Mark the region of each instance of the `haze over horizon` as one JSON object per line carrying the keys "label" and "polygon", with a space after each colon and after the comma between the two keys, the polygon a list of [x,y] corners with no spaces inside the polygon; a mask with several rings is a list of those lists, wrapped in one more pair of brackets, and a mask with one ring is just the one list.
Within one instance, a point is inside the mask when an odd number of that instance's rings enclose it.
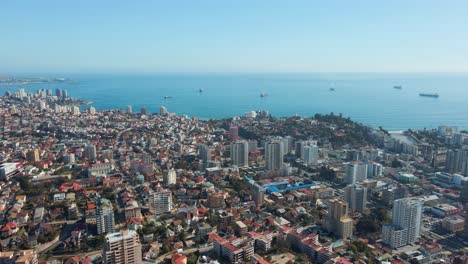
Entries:
{"label": "haze over horizon", "polygon": [[468,1],[407,1],[377,2],[368,0],[355,2],[333,1],[322,2],[298,1],[293,5],[289,2],[273,1],[243,1],[229,2],[207,1],[153,2],[135,3],[120,1],[89,1],[69,2],[48,0],[44,1],[9,1],[0,3],[0,14],[2,18],[0,50],[0,74],[40,73],[89,73],[96,72],[119,73],[186,72],[202,73],[219,72],[417,72],[468,72],[468,35],[465,30],[468,26]]}

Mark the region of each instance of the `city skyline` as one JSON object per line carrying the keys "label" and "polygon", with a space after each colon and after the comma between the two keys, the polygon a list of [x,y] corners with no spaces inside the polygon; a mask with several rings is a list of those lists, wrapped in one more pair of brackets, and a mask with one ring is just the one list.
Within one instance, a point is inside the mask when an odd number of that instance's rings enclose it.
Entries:
{"label": "city skyline", "polygon": [[26,73],[50,73],[95,72],[128,73],[179,72],[464,72],[468,69],[467,52],[468,37],[463,33],[468,23],[466,16],[468,4],[462,1],[453,1],[446,3],[435,1],[397,1],[382,3],[362,0],[358,3],[298,1],[294,4],[268,1],[221,3],[212,1],[173,3],[162,2],[138,4],[112,1],[70,3],[51,1],[1,3],[0,13],[7,26],[1,27],[0,32],[4,36],[0,51],[0,72],[5,74]]}

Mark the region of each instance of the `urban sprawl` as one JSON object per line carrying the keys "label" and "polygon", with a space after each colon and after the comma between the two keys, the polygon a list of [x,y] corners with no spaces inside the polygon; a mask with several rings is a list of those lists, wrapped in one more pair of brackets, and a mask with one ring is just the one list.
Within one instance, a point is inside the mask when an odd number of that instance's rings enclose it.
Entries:
{"label": "urban sprawl", "polygon": [[98,111],[81,100],[70,97],[65,89],[43,89],[31,92],[21,89],[16,93],[6,92],[0,100],[0,263],[214,263],[253,264],[323,263],[468,263],[468,133],[449,126],[441,126],[436,129],[414,130],[396,132],[370,128],[337,114],[317,115],[313,117],[274,118],[266,111],[251,111],[240,117],[217,120],[201,120],[171,113],[163,106],[158,114],[148,113],[147,108]]}

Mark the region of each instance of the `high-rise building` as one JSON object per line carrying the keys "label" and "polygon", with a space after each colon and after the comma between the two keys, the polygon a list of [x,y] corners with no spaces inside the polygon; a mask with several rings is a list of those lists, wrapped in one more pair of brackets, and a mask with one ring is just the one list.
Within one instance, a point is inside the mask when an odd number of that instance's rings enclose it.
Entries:
{"label": "high-rise building", "polygon": [[318,147],[314,146],[304,146],[302,147],[301,156],[302,154],[304,164],[308,165],[311,164],[317,163],[319,156],[319,151]]}
{"label": "high-rise building", "polygon": [[200,144],[199,146],[198,144],[199,158],[202,162],[206,164],[207,162],[211,160],[211,151],[208,145],[204,144]]}
{"label": "high-rise building", "polygon": [[97,155],[96,146],[93,144],[89,144],[86,148],[86,157],[91,161],[93,161],[97,159]]}
{"label": "high-rise building", "polygon": [[160,115],[167,115],[168,113],[168,111],[166,107],[162,106],[160,108]]}
{"label": "high-rise building", "polygon": [[38,148],[30,150],[27,154],[27,161],[30,163],[35,163],[40,161],[40,153]]}
{"label": "high-rise building", "polygon": [[63,89],[62,92],[62,97],[63,99],[67,99],[68,97],[68,91],[65,89]]}
{"label": "high-rise building", "polygon": [[281,137],[277,140],[280,140],[282,142],[283,150],[283,154],[286,155],[289,153],[289,140],[286,138]]}
{"label": "high-rise building", "polygon": [[344,200],[348,203],[350,208],[357,211],[362,212],[366,209],[367,197],[367,188],[361,185],[357,184],[353,184],[345,187]]}
{"label": "high-rise building", "polygon": [[133,110],[132,111],[132,106],[131,105],[127,105],[126,107],[126,111],[128,114],[132,114]]}
{"label": "high-rise building", "polygon": [[103,252],[104,262],[106,264],[138,264],[142,263],[142,250],[140,241],[137,232],[132,230],[123,230],[123,231],[106,235],[105,240],[105,244]]}
{"label": "high-rise building", "polygon": [[463,145],[464,139],[464,135],[460,133],[455,133],[453,136],[453,141],[454,145],[460,146]]}
{"label": "high-rise building", "polygon": [[328,212],[326,220],[327,226],[328,231],[334,234],[342,239],[347,239],[352,237],[353,229],[353,223],[352,219],[348,216],[348,205],[345,201],[334,199],[329,201]]}
{"label": "high-rise building", "polygon": [[460,192],[460,201],[463,205],[464,204],[468,203],[468,183],[467,181],[465,182],[464,183]]}
{"label": "high-rise building", "polygon": [[[310,146],[317,147],[317,141],[315,140],[303,140],[299,141],[296,141],[294,145],[295,154],[297,158],[305,159],[304,158],[303,153],[302,151],[304,146]],[[292,149],[292,146],[291,147]]]}
{"label": "high-rise building", "polygon": [[160,214],[167,213],[171,211],[173,207],[172,202],[172,192],[169,190],[160,188],[153,193],[150,198],[150,211],[156,214]]}
{"label": "high-rise building", "polygon": [[230,126],[229,131],[229,138],[228,136],[230,142],[234,141],[239,140],[239,130],[238,126]]}
{"label": "high-rise building", "polygon": [[393,202],[392,217],[392,223],[384,225],[382,229],[382,241],[393,248],[397,248],[411,244],[412,244],[418,241],[420,234],[420,226],[422,210],[424,201],[420,198],[410,197],[411,198],[398,199]]}
{"label": "high-rise building", "polygon": [[367,179],[367,169],[368,167],[366,163],[358,162],[352,162],[347,164],[346,169],[346,176],[345,180],[347,184],[354,184],[363,181]]}
{"label": "high-rise building", "polygon": [[367,164],[367,178],[372,178],[381,176],[383,173],[383,166],[380,164],[372,161]]}
{"label": "high-rise building", "polygon": [[114,232],[114,228],[115,224],[113,207],[111,202],[107,199],[103,198],[98,198],[96,202],[96,219],[97,233],[99,234],[110,233]]}
{"label": "high-rise building", "polygon": [[62,92],[60,88],[57,88],[55,91],[55,95],[59,98],[63,97],[62,96]]}
{"label": "high-rise building", "polygon": [[451,150],[447,150],[446,157],[445,170],[450,173],[454,173],[460,171],[461,171],[462,165],[462,150],[458,149],[449,149]]}
{"label": "high-rise building", "polygon": [[259,206],[263,205],[265,196],[266,189],[254,181],[252,180],[249,181],[250,187],[250,191],[251,189],[253,199],[257,206]]}
{"label": "high-rise building", "polygon": [[448,150],[446,154],[446,158],[445,169],[447,172],[452,173],[462,172],[462,174],[468,174],[468,149],[462,148],[464,149],[456,149]]}
{"label": "high-rise building", "polygon": [[94,106],[93,108],[92,106],[88,108],[88,113],[91,115],[95,115],[96,114],[96,110]]}
{"label": "high-rise building", "polygon": [[230,157],[231,157],[232,164],[239,167],[248,167],[248,156],[249,146],[248,142],[244,140],[239,140],[241,141],[235,141],[231,143]]}
{"label": "high-rise building", "polygon": [[176,171],[173,169],[169,169],[171,170],[165,170],[163,173],[163,180],[165,184],[169,185],[176,184]]}
{"label": "high-rise building", "polygon": [[268,171],[281,169],[283,166],[283,159],[284,155],[283,148],[283,143],[280,141],[275,141],[277,140],[266,143],[265,150],[265,156],[266,168]]}
{"label": "high-rise building", "polygon": [[287,147],[285,151],[285,154],[287,154],[291,153],[295,146],[294,145],[294,138],[290,136],[286,136],[285,139],[287,143]]}
{"label": "high-rise building", "polygon": [[145,106],[140,109],[140,113],[144,115],[147,115],[147,109]]}
{"label": "high-rise building", "polygon": [[80,115],[80,108],[77,106],[73,106],[71,109],[72,114],[75,115]]}

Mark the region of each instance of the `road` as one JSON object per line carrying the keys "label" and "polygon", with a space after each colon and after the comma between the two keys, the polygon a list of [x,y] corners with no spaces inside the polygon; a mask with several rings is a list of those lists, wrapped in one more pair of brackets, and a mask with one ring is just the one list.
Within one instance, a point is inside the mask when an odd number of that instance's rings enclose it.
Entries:
{"label": "road", "polygon": [[[206,247],[204,247],[192,248],[184,250],[181,253],[185,255],[186,255],[199,251],[202,253],[210,251],[214,248],[212,247],[214,246],[210,245]],[[175,250],[174,250],[173,251],[166,253],[158,257],[157,258],[154,262],[146,262],[149,263],[158,263],[163,262],[164,259],[168,257],[173,255],[173,254],[178,252]]]}
{"label": "road", "polygon": [[39,255],[44,252],[46,252],[51,249],[55,248],[57,246],[61,243],[60,236],[60,235],[53,240],[47,243],[42,244],[37,246],[36,249],[36,250],[38,254]]}

